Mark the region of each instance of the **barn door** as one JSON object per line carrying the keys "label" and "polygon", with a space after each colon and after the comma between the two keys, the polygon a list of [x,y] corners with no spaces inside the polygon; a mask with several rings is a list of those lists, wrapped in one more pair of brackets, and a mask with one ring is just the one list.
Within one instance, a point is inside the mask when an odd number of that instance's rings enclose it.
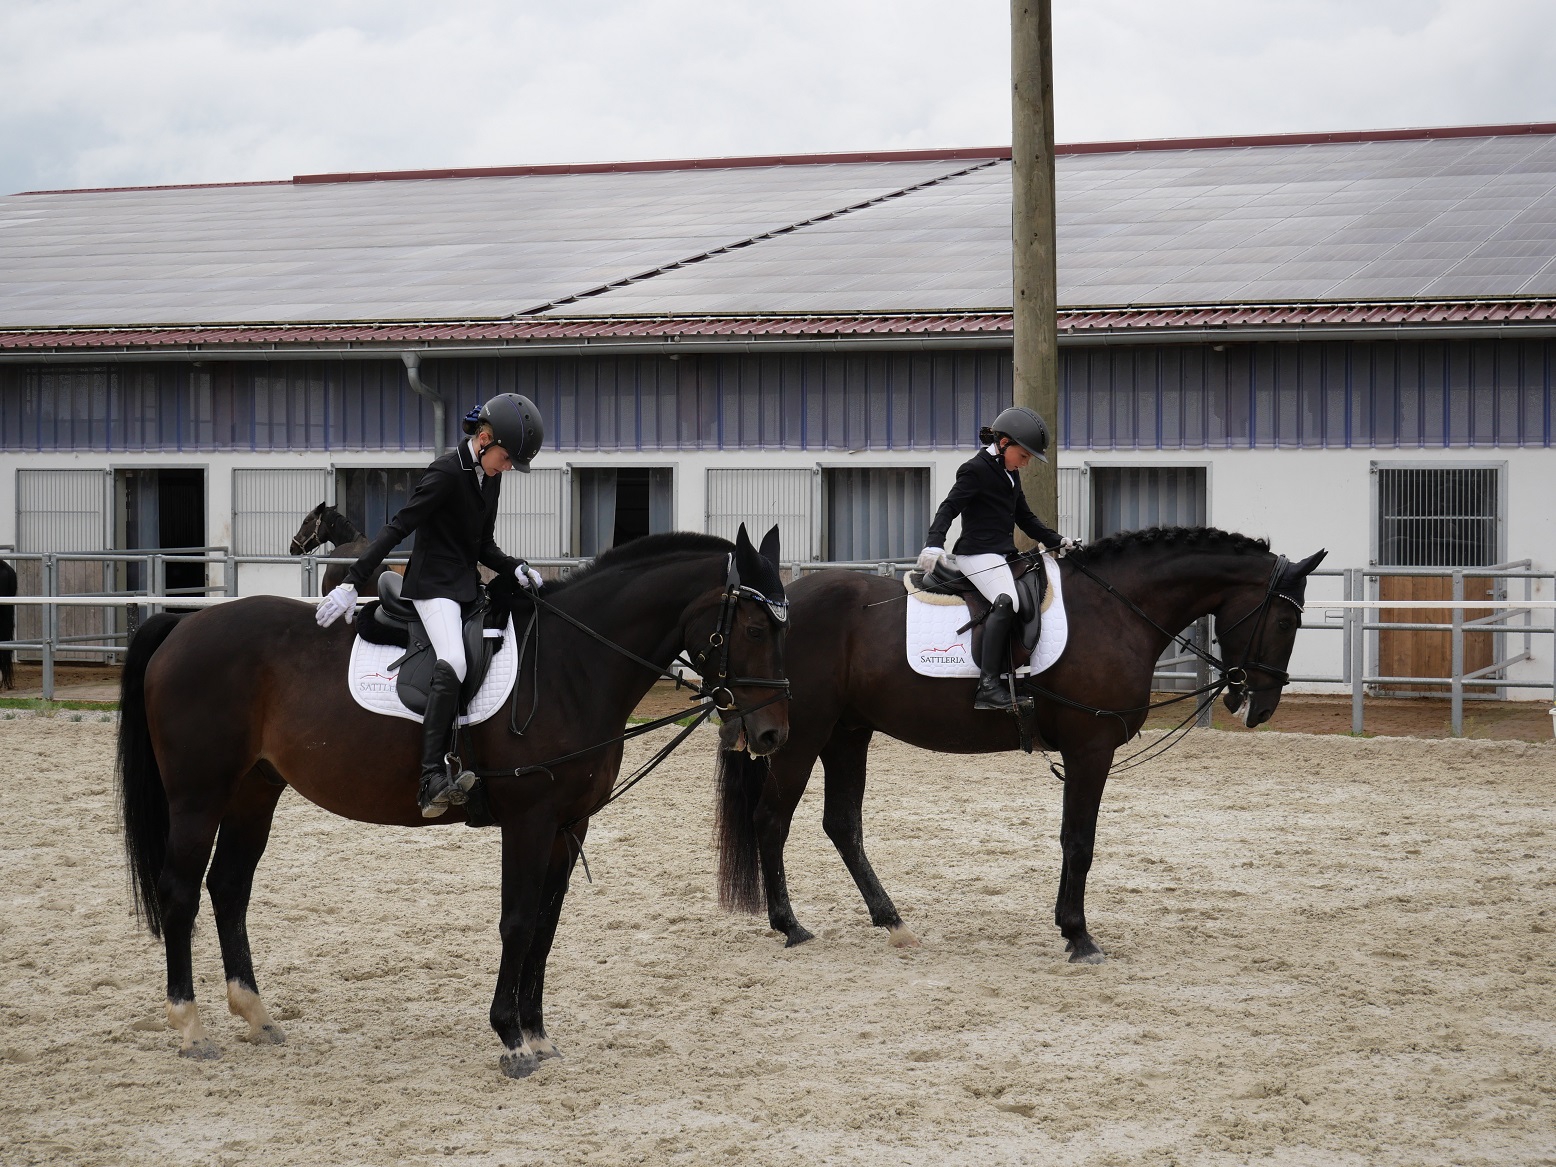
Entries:
{"label": "barn door", "polygon": [[[1378,567],[1459,568],[1494,565],[1500,557],[1500,472],[1498,467],[1442,468],[1376,467]],[[1439,609],[1381,609],[1382,623],[1441,624],[1445,630],[1380,631],[1378,635],[1378,676],[1450,678],[1452,609]],[[1379,600],[1451,600],[1453,576],[1446,574],[1380,575]],[[1495,633],[1481,631],[1464,634],[1464,670],[1471,673],[1495,662]],[[1496,580],[1483,576],[1465,576],[1464,596],[1466,600],[1498,598]],[[1403,683],[1379,686],[1384,693],[1442,696],[1442,687]],[[1466,621],[1490,615],[1491,609],[1464,611]]]}
{"label": "barn door", "polygon": [[[1134,467],[1093,466],[1088,469],[1092,482],[1092,541],[1120,532],[1156,527],[1180,526],[1187,527],[1204,526],[1207,521],[1207,475],[1204,466]],[[1174,674],[1165,678],[1159,676],[1153,687],[1169,691],[1190,691],[1196,687],[1198,664],[1194,659],[1176,660],[1183,652],[1175,642],[1169,646],[1156,666],[1158,674]]]}
{"label": "barn door", "polygon": [[[17,470],[18,552],[102,552],[109,544],[110,478],[104,470]],[[57,564],[57,588],[60,595],[114,591],[113,571],[101,562],[68,561]],[[72,607],[58,610],[58,635],[103,637],[117,631],[120,617],[117,609]],[[42,594],[44,586],[42,564],[35,559],[16,562],[20,594]],[[18,609],[16,639],[33,641],[41,636],[43,609],[31,605]],[[98,659],[99,653],[60,652],[58,659]]]}

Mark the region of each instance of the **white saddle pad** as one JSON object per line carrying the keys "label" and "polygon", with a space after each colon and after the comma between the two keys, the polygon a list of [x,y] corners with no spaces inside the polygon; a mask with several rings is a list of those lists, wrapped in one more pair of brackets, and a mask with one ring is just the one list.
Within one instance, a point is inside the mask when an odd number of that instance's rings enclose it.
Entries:
{"label": "white saddle pad", "polygon": [[[937,596],[920,599],[918,594],[910,594],[906,604],[906,649],[908,662],[915,672],[930,677],[976,677],[980,674],[971,653],[971,628],[964,632],[956,631],[971,620],[966,603],[948,601],[949,597]],[[1052,556],[1045,554],[1042,558],[1048,580],[1050,600],[1043,613],[1038,645],[1034,648],[1030,665],[1017,670],[1017,675],[1032,675],[1043,672],[1061,657],[1067,643],[1067,623],[1058,568]]]}
{"label": "white saddle pad", "polygon": [[[399,646],[371,644],[358,635],[354,640],[348,671],[348,686],[358,704],[371,712],[422,722],[422,717],[405,706],[397,694],[397,670],[392,672],[389,666],[406,651]],[[518,663],[513,624],[510,617],[501,647],[495,655],[480,688],[472,700],[468,712],[459,718],[460,725],[476,724],[485,720],[501,707],[514,686]]]}

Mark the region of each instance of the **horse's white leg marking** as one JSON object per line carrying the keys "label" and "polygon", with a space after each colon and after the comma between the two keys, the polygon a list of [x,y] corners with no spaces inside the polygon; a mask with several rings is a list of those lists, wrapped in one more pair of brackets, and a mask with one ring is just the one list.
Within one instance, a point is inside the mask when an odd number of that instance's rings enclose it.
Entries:
{"label": "horse's white leg marking", "polygon": [[921,947],[921,942],[913,932],[904,925],[899,925],[888,930],[888,945],[897,948],[914,948]]}
{"label": "horse's white leg marking", "polygon": [[167,1004],[168,1025],[181,1034],[180,1055],[203,1060],[217,1058],[219,1054],[214,1042],[209,1038],[199,1014],[198,1006],[195,1001],[175,1002],[169,1000]]}
{"label": "horse's white leg marking", "polygon": [[261,1044],[282,1044],[285,1040],[284,1031],[273,1021],[263,1001],[258,994],[246,988],[238,980],[229,980],[226,984],[229,1011],[247,1022],[250,1028],[246,1040]]}
{"label": "horse's white leg marking", "polygon": [[545,1034],[537,1034],[526,1031],[524,1035],[524,1042],[539,1060],[562,1056],[560,1049]]}

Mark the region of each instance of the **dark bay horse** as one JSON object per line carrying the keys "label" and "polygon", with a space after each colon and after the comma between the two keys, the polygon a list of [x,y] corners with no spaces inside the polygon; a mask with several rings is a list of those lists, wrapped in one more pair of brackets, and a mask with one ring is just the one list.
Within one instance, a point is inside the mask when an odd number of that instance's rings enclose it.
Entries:
{"label": "dark bay horse", "polygon": [[[1270,553],[1266,542],[1208,528],[1137,531],[1102,541],[1060,562],[1070,639],[1060,660],[1025,686],[1034,697],[1040,737],[1062,755],[1065,774],[1061,836],[1062,864],[1054,918],[1074,962],[1099,963],[1104,954],[1087,929],[1083,903],[1100,801],[1116,751],[1136,734],[1146,719],[1153,669],[1170,637],[1206,614],[1215,616],[1222,658],[1231,668],[1224,700],[1250,727],[1263,723],[1276,711],[1301,613],[1306,580],[1325,552],[1292,565]],[[863,848],[862,808],[869,741],[877,731],[924,749],[954,753],[1010,751],[1019,748],[1017,720],[1008,713],[973,710],[974,679],[927,678],[914,672],[906,661],[904,603],[901,582],[842,570],[823,571],[789,585],[793,627],[786,645],[786,670],[793,686],[788,744],[769,758],[726,753],[721,761],[719,818],[721,899],[731,910],[759,911],[765,901],[771,926],[793,946],[813,937],[794,917],[782,857],[791,821],[818,756],[825,770],[823,827],[857,883],[876,926],[888,928],[893,945],[917,945],[872,868]],[[1077,567],[1077,562],[1144,611],[1142,616]],[[1127,711],[1117,716],[1096,716],[1095,710]]]}
{"label": "dark bay horse", "polygon": [[[460,807],[429,824],[416,802],[421,728],[416,722],[370,713],[356,704],[344,679],[355,631],[344,622],[320,630],[311,604],[277,597],[251,597],[185,616],[158,615],[144,624],[131,645],[123,680],[119,747],[120,797],[137,909],[166,948],[168,1016],[187,1057],[216,1057],[195,1005],[190,938],[205,876],[214,911],[231,1012],[245,1019],[256,1042],[283,1040],[257,992],[245,916],[254,874],[266,845],[277,800],[286,785],[336,815],[411,828],[463,821]],[[776,527],[756,551],[741,528],[736,544],[710,536],[678,533],[645,537],[601,555],[590,568],[544,590],[538,626],[513,696],[513,710],[534,713],[522,737],[513,735],[507,710],[472,728],[463,760],[473,768],[505,772],[488,780],[490,804],[502,838],[501,961],[489,1019],[505,1047],[499,1063],[508,1076],[523,1077],[556,1052],[541,1017],[544,973],[569,877],[592,815],[610,791],[623,755],[619,735],[657,674],[621,648],[663,669],[682,651],[725,664],[703,670],[705,684],[723,683],[726,745],[736,738],[759,755],[779,748],[787,734],[787,702],[782,697],[782,600]],[[530,603],[520,593],[512,599],[522,630]]]}
{"label": "dark bay horse", "polygon": [[[290,544],[289,554],[302,556],[328,543],[332,544],[331,557],[355,559],[366,549],[370,541],[344,514],[326,502],[321,502],[307,514]],[[320,594],[324,596],[344,581],[350,565],[334,563],[327,565],[322,580]],[[404,571],[398,567],[380,567],[369,581],[369,589],[376,588],[378,576],[385,570]]]}

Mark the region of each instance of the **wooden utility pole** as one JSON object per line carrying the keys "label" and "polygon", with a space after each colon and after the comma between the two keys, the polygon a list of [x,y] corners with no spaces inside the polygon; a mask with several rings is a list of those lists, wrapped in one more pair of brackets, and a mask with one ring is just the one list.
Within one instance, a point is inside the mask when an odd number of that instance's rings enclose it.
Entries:
{"label": "wooden utility pole", "polygon": [[1011,26],[1013,121],[1013,200],[1012,204],[1014,355],[1014,403],[1035,410],[1050,427],[1049,463],[1031,461],[1023,473],[1023,489],[1034,512],[1051,525],[1057,525],[1058,387],[1056,238],[1051,0],[1011,0]]}

